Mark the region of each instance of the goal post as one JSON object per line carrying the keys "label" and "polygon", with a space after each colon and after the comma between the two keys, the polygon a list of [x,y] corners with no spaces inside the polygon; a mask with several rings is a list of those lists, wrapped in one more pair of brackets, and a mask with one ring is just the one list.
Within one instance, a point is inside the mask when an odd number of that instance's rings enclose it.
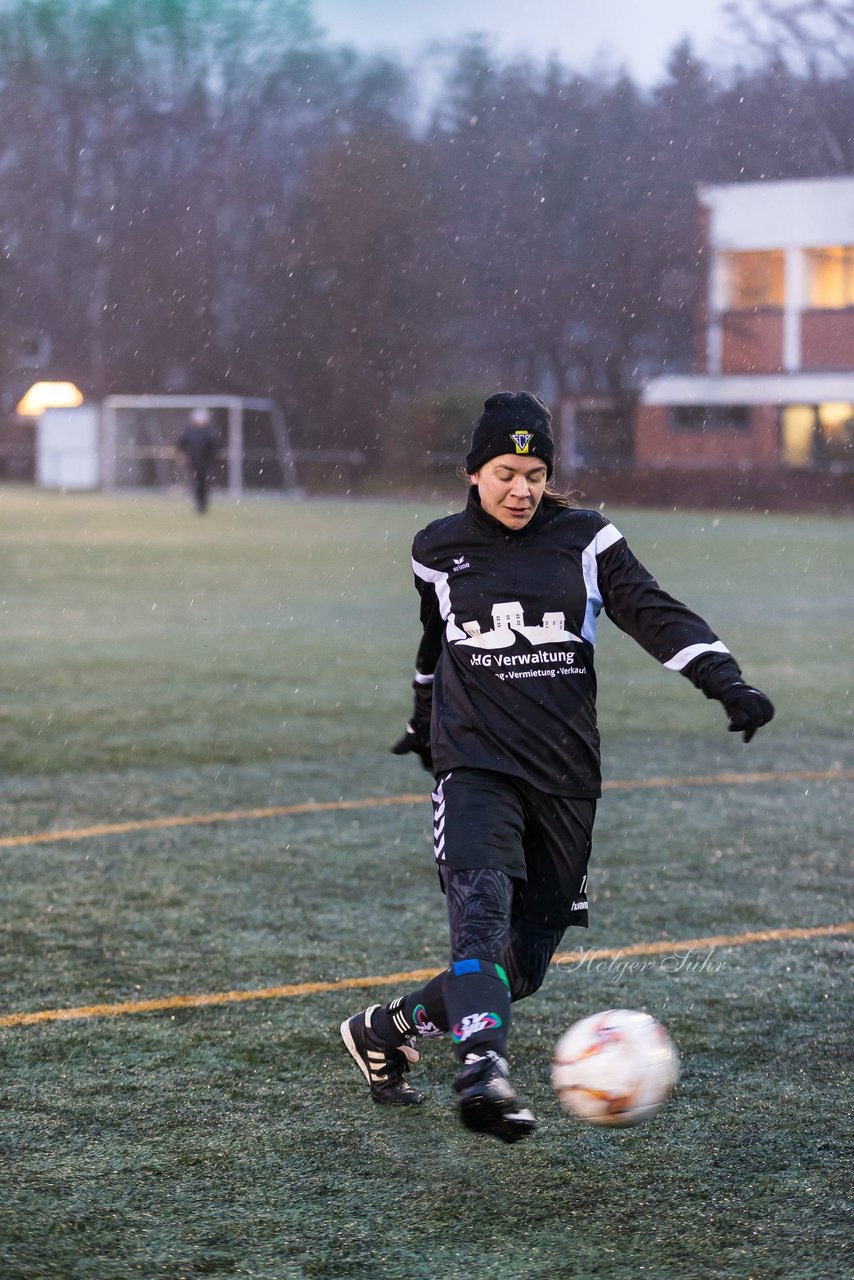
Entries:
{"label": "goal post", "polygon": [[295,459],[283,410],[274,400],[236,396],[164,395],[112,395],[105,398],[101,407],[101,486],[106,492],[128,487],[167,487],[177,482],[176,441],[193,411],[206,410],[222,440],[219,463],[228,494],[237,498],[247,489],[279,489],[297,496],[301,493]]}

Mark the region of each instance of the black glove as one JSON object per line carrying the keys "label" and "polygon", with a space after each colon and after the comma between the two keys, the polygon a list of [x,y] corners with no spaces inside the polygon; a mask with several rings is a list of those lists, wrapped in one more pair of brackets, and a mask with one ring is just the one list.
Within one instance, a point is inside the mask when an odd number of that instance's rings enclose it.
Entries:
{"label": "black glove", "polygon": [[391,749],[392,753],[396,755],[405,755],[411,752],[419,756],[423,768],[431,773],[433,772],[433,764],[430,740],[429,727],[421,727],[411,722],[406,725],[406,730],[403,736]]}
{"label": "black glove", "polygon": [[405,735],[391,748],[392,754],[405,755],[411,752],[418,755],[425,770],[433,773],[433,764],[431,747],[432,680],[425,682],[417,679],[413,682],[414,696],[414,703],[412,715],[406,726]]}
{"label": "black glove", "polygon": [[718,695],[729,718],[728,730],[732,732],[742,732],[745,744],[751,740],[757,729],[770,722],[774,715],[774,708],[767,696],[760,691],[741,682],[737,682]]}

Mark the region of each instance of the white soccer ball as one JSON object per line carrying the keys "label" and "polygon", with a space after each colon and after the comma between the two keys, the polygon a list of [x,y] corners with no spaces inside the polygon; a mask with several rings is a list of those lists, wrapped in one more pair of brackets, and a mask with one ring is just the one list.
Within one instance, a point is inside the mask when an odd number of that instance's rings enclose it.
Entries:
{"label": "white soccer ball", "polygon": [[552,1083],[563,1107],[585,1121],[600,1126],[623,1127],[639,1123],[654,1114],[669,1096],[679,1076],[679,1056],[674,1044],[659,1022],[644,1012],[619,1009],[600,1012],[574,1023],[556,1043],[552,1065]]}

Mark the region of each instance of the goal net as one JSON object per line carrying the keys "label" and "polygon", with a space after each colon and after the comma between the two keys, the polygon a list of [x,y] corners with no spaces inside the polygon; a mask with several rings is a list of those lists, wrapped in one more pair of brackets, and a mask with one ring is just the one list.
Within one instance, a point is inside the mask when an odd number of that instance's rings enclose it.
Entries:
{"label": "goal net", "polygon": [[272,400],[229,396],[151,395],[130,396],[116,395],[105,398],[101,413],[101,485],[106,491],[130,487],[170,487],[184,480],[184,470],[177,446],[179,435],[195,414],[204,413],[219,444],[212,475],[213,483],[226,489],[231,496],[238,496],[247,490],[268,489],[300,493],[294,454],[281,407]]}

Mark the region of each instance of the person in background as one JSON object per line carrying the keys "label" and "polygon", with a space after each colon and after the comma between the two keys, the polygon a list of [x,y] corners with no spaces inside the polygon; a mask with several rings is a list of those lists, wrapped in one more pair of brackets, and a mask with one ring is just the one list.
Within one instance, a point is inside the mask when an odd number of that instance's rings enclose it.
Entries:
{"label": "person in background", "polygon": [[587,868],[601,779],[594,664],[597,618],[602,610],[656,660],[723,705],[731,731],[742,731],[745,743],[775,714],[769,698],[745,682],[733,655],[702,618],[665,592],[632,553],[620,531],[598,511],[578,509],[550,487],[555,453],[549,409],[535,395],[524,392],[490,395],[474,428],[466,469],[470,483],[465,510],[429,524],[415,536],[412,557],[423,631],[416,662],[414,711],[395,753],[414,753],[436,778],[433,802],[435,855],[450,925],[450,966],[419,988],[343,1021],[340,1034],[378,1103],[417,1104],[425,1097],[405,1079],[419,1038],[449,1033],[460,1069],[454,1084],[461,1122],[469,1129],[512,1144],[535,1130],[535,1119],[511,1086],[506,1056],[512,1004],[538,991],[567,926],[588,926]]}
{"label": "person in background", "polygon": [[218,450],[218,439],[211,427],[209,412],[204,409],[194,409],[177,442],[177,449],[191,475],[192,488],[196,509],[200,514],[206,513],[209,503],[209,490],[213,466]]}

